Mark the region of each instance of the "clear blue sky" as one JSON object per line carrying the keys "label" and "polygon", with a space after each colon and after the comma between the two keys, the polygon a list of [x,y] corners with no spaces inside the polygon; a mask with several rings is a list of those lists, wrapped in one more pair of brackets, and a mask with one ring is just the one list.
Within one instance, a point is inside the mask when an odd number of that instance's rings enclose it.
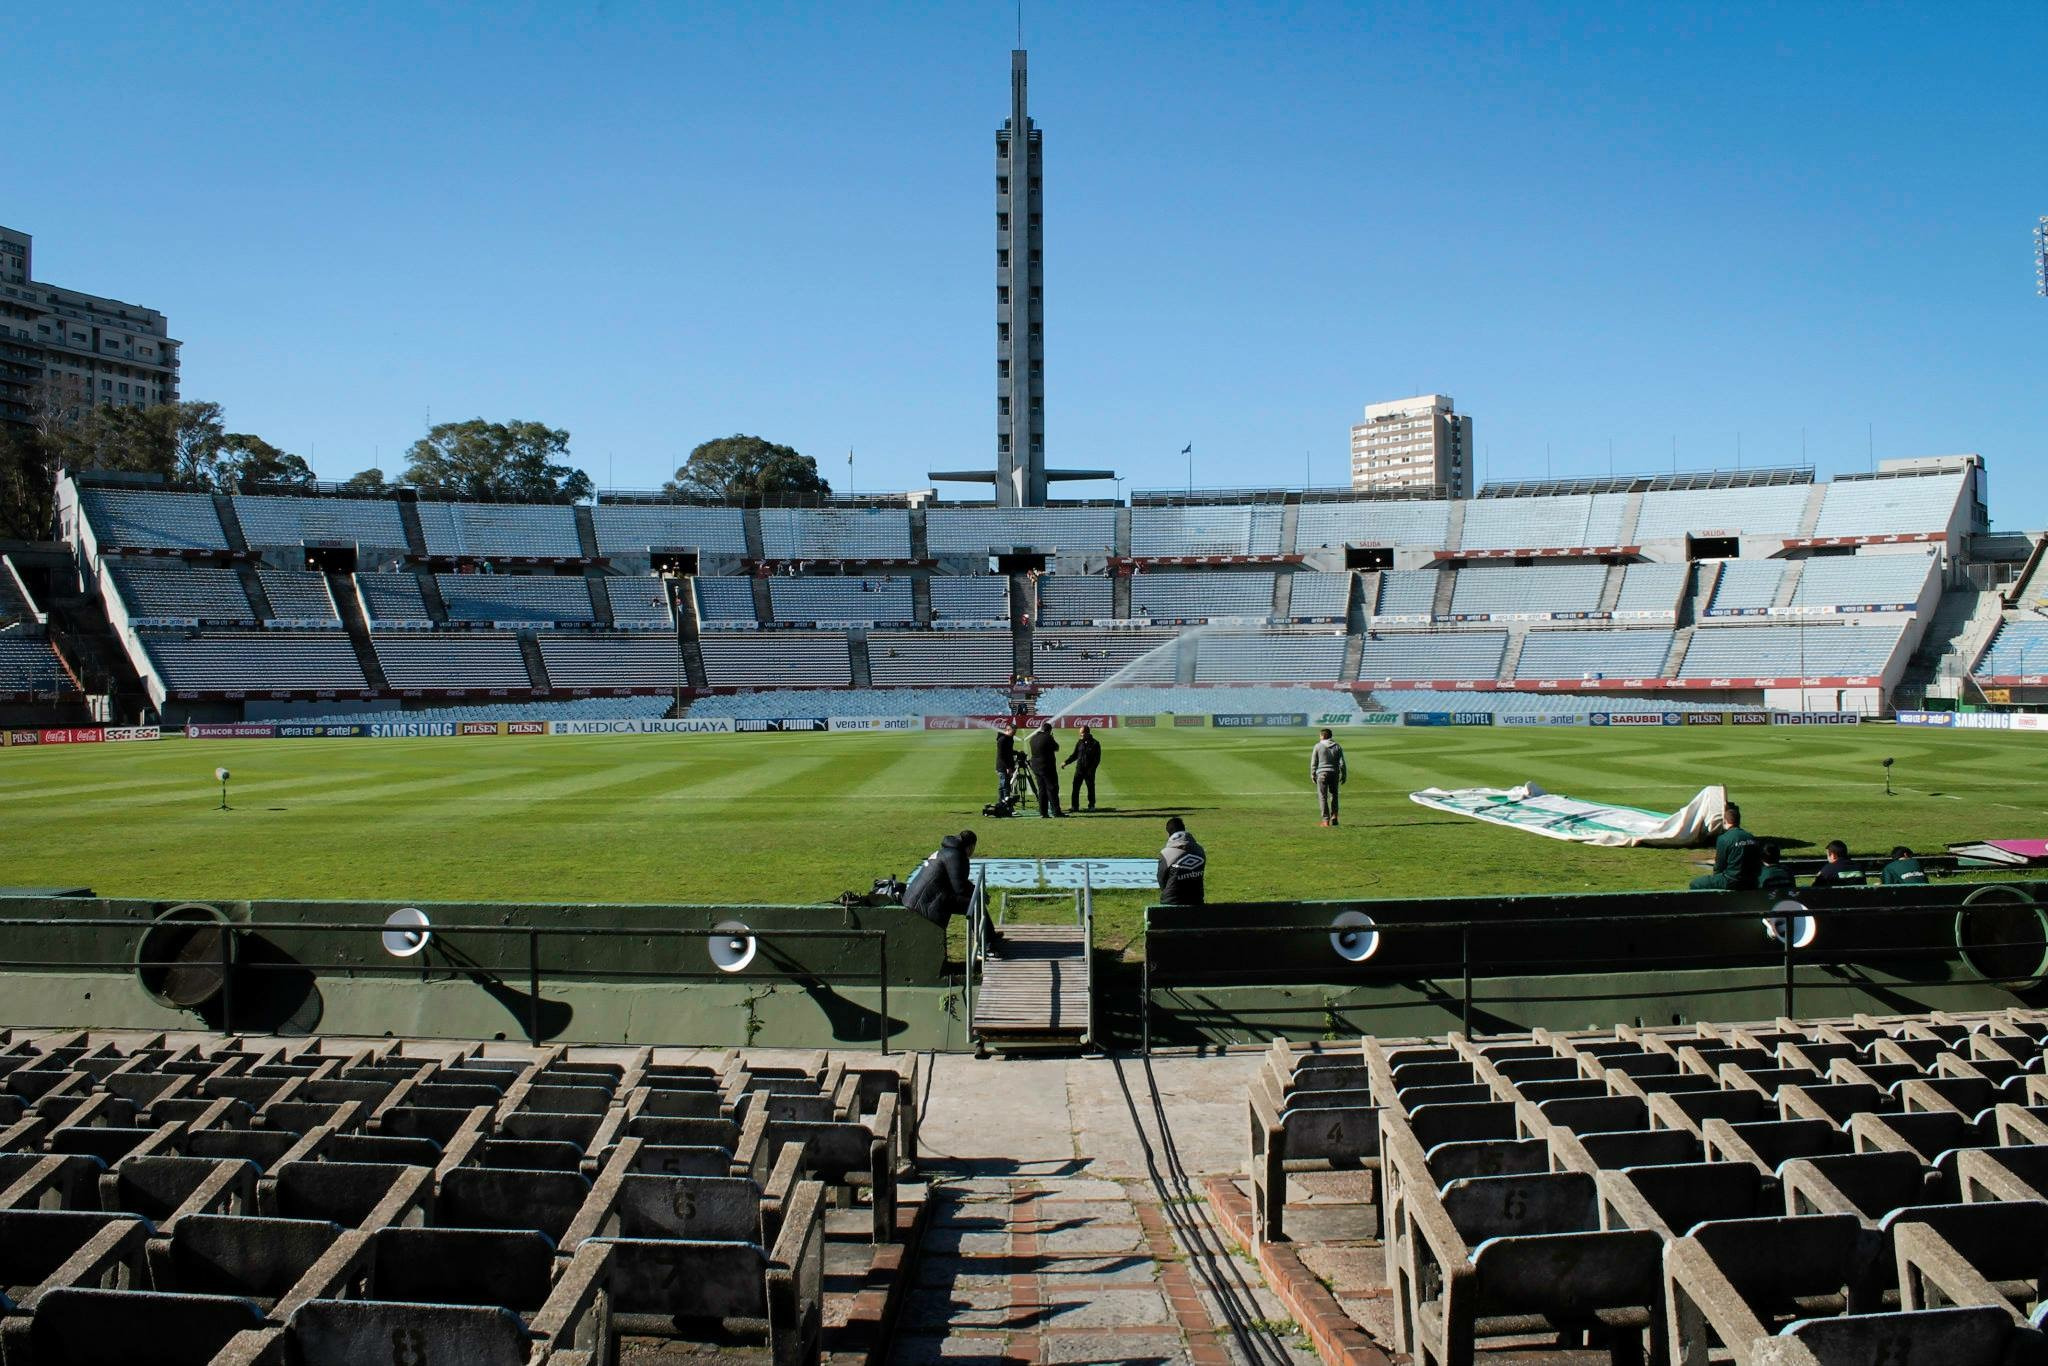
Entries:
{"label": "clear blue sky", "polygon": [[[1765,464],[1810,459],[1825,475],[1887,456],[1980,450],[1991,463],[1994,519],[2007,528],[2048,524],[2048,301],[2034,296],[2030,230],[2047,208],[2048,7],[2041,4],[1700,6],[1576,4],[1554,19],[1528,5],[1032,4],[1024,15],[1035,115],[1046,136],[1048,450],[1053,463],[1117,467],[1137,486],[1178,485],[1189,441],[1201,484],[1343,482],[1348,428],[1364,402],[1439,389],[1475,415],[1483,478],[1603,472],[1685,466]],[[338,479],[376,462],[392,473],[432,418],[536,418],[571,430],[576,458],[601,485],[652,486],[700,439],[745,430],[798,446],[842,487],[851,446],[860,488],[921,486],[927,469],[989,463],[994,442],[993,130],[1005,115],[1014,8],[600,3],[249,6],[224,3],[16,7],[0,221],[35,233],[41,277],[164,309],[185,346],[184,388]]]}

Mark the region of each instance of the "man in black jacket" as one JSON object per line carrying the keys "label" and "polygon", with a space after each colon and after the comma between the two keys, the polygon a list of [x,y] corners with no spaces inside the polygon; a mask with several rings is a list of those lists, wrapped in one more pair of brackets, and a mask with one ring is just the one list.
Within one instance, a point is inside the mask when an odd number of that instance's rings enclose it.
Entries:
{"label": "man in black jacket", "polygon": [[1017,764],[1014,722],[1006,721],[997,726],[996,757],[996,772],[998,780],[998,804],[1006,801],[1011,794],[1012,780]]}
{"label": "man in black jacket", "polygon": [[1040,817],[1063,817],[1066,813],[1060,809],[1058,783],[1058,759],[1059,747],[1052,731],[1050,721],[1043,721],[1030,740],[1028,746],[1031,767],[1038,790],[1038,804]]}
{"label": "man in black jacket", "polygon": [[1085,783],[1088,799],[1086,809],[1093,812],[1096,805],[1095,775],[1101,758],[1101,746],[1088,726],[1082,725],[1076,743],[1061,767],[1074,766],[1074,771],[1069,808],[1081,811],[1081,794]]}
{"label": "man in black jacket", "polygon": [[1160,854],[1157,875],[1161,904],[1170,905],[1197,906],[1204,904],[1205,850],[1187,831],[1180,817],[1172,817],[1166,821],[1167,841]]}
{"label": "man in black jacket", "polygon": [[978,839],[972,829],[944,837],[938,849],[930,855],[912,876],[904,895],[904,906],[944,929],[953,915],[966,913],[971,901],[973,883],[971,862]]}

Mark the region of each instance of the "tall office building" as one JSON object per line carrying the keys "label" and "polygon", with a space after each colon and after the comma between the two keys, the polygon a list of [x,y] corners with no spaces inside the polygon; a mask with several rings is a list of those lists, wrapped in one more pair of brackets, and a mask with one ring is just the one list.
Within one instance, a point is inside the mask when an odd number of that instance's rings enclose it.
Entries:
{"label": "tall office building", "polygon": [[178,401],[179,343],[168,337],[166,316],[150,309],[37,281],[33,273],[32,238],[26,233],[0,226],[0,421],[29,425],[47,407],[72,405],[139,407]]}
{"label": "tall office building", "polygon": [[1429,394],[1365,406],[1363,421],[1351,428],[1352,488],[1365,491],[1436,491],[1453,498],[1471,497],[1474,488],[1471,416],[1458,414],[1449,395]]}

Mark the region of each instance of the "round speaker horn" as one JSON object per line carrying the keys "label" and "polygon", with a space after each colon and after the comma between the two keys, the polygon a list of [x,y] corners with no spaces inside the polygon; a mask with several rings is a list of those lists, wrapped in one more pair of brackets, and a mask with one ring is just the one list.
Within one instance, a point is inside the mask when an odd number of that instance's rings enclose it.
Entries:
{"label": "round speaker horn", "polygon": [[1381,936],[1374,927],[1374,921],[1362,912],[1351,910],[1340,913],[1331,923],[1332,931],[1329,937],[1332,949],[1339,958],[1349,962],[1363,962],[1372,958],[1380,946]]}
{"label": "round speaker horn", "polygon": [[1802,949],[1809,947],[1817,937],[1817,919],[1806,913],[1807,907],[1795,900],[1787,899],[1776,904],[1770,917],[1765,918],[1763,923],[1771,939],[1781,942],[1785,941],[1789,921],[1792,949]]}
{"label": "round speaker horn", "polygon": [[714,926],[714,936],[709,940],[708,951],[713,963],[721,972],[732,973],[741,972],[751,964],[758,950],[758,943],[747,924],[739,921],[726,921]]}
{"label": "round speaker horn", "polygon": [[431,941],[432,936],[429,918],[422,910],[407,907],[394,912],[386,919],[380,941],[385,952],[392,957],[402,959],[413,957],[422,952]]}

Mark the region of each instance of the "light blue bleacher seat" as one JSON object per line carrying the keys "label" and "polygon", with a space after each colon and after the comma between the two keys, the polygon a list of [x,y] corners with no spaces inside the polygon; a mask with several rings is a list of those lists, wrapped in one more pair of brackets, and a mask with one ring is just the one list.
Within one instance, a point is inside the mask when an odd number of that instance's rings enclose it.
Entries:
{"label": "light blue bleacher seat", "polygon": [[1681,564],[1633,564],[1626,567],[1622,584],[1614,609],[1617,613],[1630,612],[1674,612],[1688,579],[1689,566]]}
{"label": "light blue bleacher seat", "polygon": [[1244,505],[1192,507],[1137,507],[1131,511],[1132,554],[1138,557],[1208,555],[1273,555],[1279,551],[1282,510],[1278,507]]}
{"label": "light blue bleacher seat", "polygon": [[429,621],[431,615],[425,603],[417,576],[410,573],[358,573],[355,578],[361,594],[366,614],[370,621]]}
{"label": "light blue bleacher seat", "polygon": [[1431,613],[1441,571],[1429,570],[1386,571],[1380,574],[1378,600],[1371,614],[1381,616],[1413,616],[1428,617]]}
{"label": "light blue bleacher seat", "polygon": [[1304,572],[1295,572],[1290,579],[1290,602],[1288,615],[1295,619],[1328,619],[1340,621],[1347,616],[1351,583],[1354,576],[1349,572]]}
{"label": "light blue bleacher seat", "polygon": [[296,548],[307,542],[335,542],[355,545],[366,551],[403,552],[408,544],[398,504],[388,500],[257,495],[235,495],[233,505],[247,542],[253,548]]}
{"label": "light blue bleacher seat", "polygon": [[274,632],[216,632],[197,637],[143,635],[139,637],[171,692],[364,692],[368,687],[350,640],[338,632],[302,633]]}
{"label": "light blue bleacher seat", "polygon": [[650,622],[673,625],[665,582],[657,578],[644,576],[634,577],[620,575],[607,577],[604,582],[614,622]]}
{"label": "light blue bleacher seat", "polygon": [[1116,508],[1019,509],[953,508],[933,507],[926,512],[926,542],[932,555],[985,555],[995,551],[1006,553],[1019,545],[1045,553],[1082,554],[1108,554],[1114,551]]}
{"label": "light blue bleacher seat", "polygon": [[1013,639],[1009,631],[956,630],[942,633],[871,631],[866,638],[871,680],[877,686],[930,686],[950,683],[1006,686],[1011,682],[1014,666]]}
{"label": "light blue bleacher seat", "polygon": [[201,494],[89,487],[80,490],[81,503],[103,550],[120,547],[148,549],[227,549],[227,539],[211,496]]}
{"label": "light blue bleacher seat", "polygon": [[765,557],[772,560],[809,559],[883,560],[908,560],[911,556],[909,516],[905,509],[762,509],[759,514]]}
{"label": "light blue bleacher seat", "polygon": [[1487,498],[1467,503],[1460,548],[1476,550],[1496,549],[1615,546],[1621,543],[1621,524],[1627,501],[1627,494],[1607,493],[1535,497]]}
{"label": "light blue bleacher seat", "polygon": [[1356,713],[1359,709],[1349,691],[1280,684],[1188,687],[1168,685],[1123,684],[1093,692],[1078,687],[1046,688],[1039,697],[1039,711],[1051,715],[1085,704],[1085,711],[1096,714],[1149,716],[1176,714],[1180,715],[1306,713]]}
{"label": "light blue bleacher seat", "polygon": [[1590,612],[1598,609],[1607,569],[1601,564],[1540,564],[1514,567],[1470,567],[1457,571],[1451,607],[1452,614],[1521,614],[1555,612]]}
{"label": "light blue bleacher seat", "polygon": [[1730,706],[1725,700],[1618,693],[1583,692],[1577,693],[1496,691],[1486,692],[1453,692],[1377,687],[1369,694],[1371,701],[1384,710],[1402,712],[1406,711],[1476,713],[1498,716],[1587,716],[1593,713],[1629,713],[1723,711]]}
{"label": "light blue bleacher seat", "polygon": [[1805,483],[1728,489],[1666,490],[1643,493],[1634,542],[1638,544],[1690,534],[1723,533],[1757,536],[1797,536],[1811,486]]}
{"label": "light blue bleacher seat", "polygon": [[1844,606],[1916,606],[1936,567],[1932,555],[1917,553],[1879,553],[1844,556],[1819,556],[1806,561],[1791,599],[1793,608],[1826,608]]}
{"label": "light blue bleacher seat", "polygon": [[652,719],[662,719],[674,705],[672,693],[667,695],[457,704],[411,709],[396,708],[355,712],[338,710],[304,718],[327,724],[383,724],[418,721],[481,722]]}
{"label": "light blue bleacher seat", "polygon": [[897,577],[795,577],[777,576],[767,580],[775,619],[780,622],[842,621],[847,622],[910,622],[914,614],[912,587],[909,579]]}
{"label": "light blue bleacher seat", "polygon": [[269,601],[273,620],[318,620],[339,623],[339,616],[324,576],[312,572],[261,567],[256,572]]}
{"label": "light blue bleacher seat", "polygon": [[371,635],[376,655],[391,687],[401,690],[440,691],[483,691],[493,689],[527,689],[533,686],[516,636],[510,633],[482,632],[412,632]]}
{"label": "light blue bleacher seat", "polygon": [[1895,625],[1827,625],[1735,625],[1703,626],[1696,630],[1678,672],[1684,678],[1739,677],[1875,677],[1882,674],[1898,649],[1903,627]]}
{"label": "light blue bleacher seat", "polygon": [[1112,580],[1102,576],[1049,574],[1040,576],[1037,582],[1040,623],[1045,624],[1092,621],[1114,617]]}
{"label": "light blue bleacher seat", "polygon": [[1357,544],[1447,548],[1450,503],[1441,501],[1394,500],[1303,504],[1299,507],[1295,548],[1300,551]]}
{"label": "light blue bleacher seat", "polygon": [[752,590],[752,579],[741,576],[699,576],[693,579],[699,618],[703,622],[736,621],[751,622],[758,620]]}
{"label": "light blue bleacher seat", "polygon": [[2002,676],[2035,676],[2048,674],[2048,620],[2007,620],[2000,625],[1990,645],[1972,671],[1976,676],[1986,678]]}
{"label": "light blue bleacher seat", "polygon": [[556,689],[595,688],[673,689],[688,686],[676,635],[672,632],[637,631],[629,633],[603,632],[541,632],[535,635],[551,685]]}
{"label": "light blue bleacher seat", "polygon": [[600,504],[590,509],[600,555],[616,556],[643,556],[651,549],[693,549],[704,555],[744,556],[746,547],[743,512],[738,508],[677,505]]}
{"label": "light blue bleacher seat", "polygon": [[1787,562],[1779,560],[1730,560],[1721,562],[1720,575],[1707,610],[1708,616],[1731,613],[1754,613],[1770,609],[1780,590]]}
{"label": "light blue bleacher seat", "polygon": [[132,617],[144,619],[185,618],[209,622],[254,622],[257,617],[238,575],[233,570],[209,568],[159,568],[117,563],[114,568],[114,578]]}
{"label": "light blue bleacher seat", "polygon": [[1406,680],[1484,681],[1498,677],[1507,638],[1506,632],[1491,631],[1372,633],[1363,644],[1359,680],[1366,683],[1387,679]]}
{"label": "light blue bleacher seat", "polygon": [[701,697],[689,705],[689,717],[730,717],[741,720],[792,717],[868,717],[905,715],[1000,716],[1010,713],[1005,692],[990,688],[843,688],[807,692],[799,695],[763,692]]}
{"label": "light blue bleacher seat", "polygon": [[1604,630],[1531,630],[1526,637],[1514,676],[1519,679],[1628,679],[1661,677],[1675,633],[1667,629]]}
{"label": "light blue bleacher seat", "polygon": [[489,504],[420,502],[417,510],[428,553],[435,556],[529,558],[576,558],[582,555],[572,507],[553,505]]}
{"label": "light blue bleacher seat", "polygon": [[9,632],[0,634],[0,693],[71,693],[74,688],[53,649],[45,639]]}
{"label": "light blue bleacher seat", "polygon": [[549,622],[590,621],[595,619],[593,600],[584,577],[442,573],[435,578],[450,620],[482,622]]}
{"label": "light blue bleacher seat", "polygon": [[935,576],[928,581],[932,616],[936,620],[1007,620],[1009,615],[1009,578],[1002,575]]}
{"label": "light blue bleacher seat", "polygon": [[1886,475],[1839,478],[1830,484],[1813,532],[1816,537],[1869,536],[1946,531],[1955,515],[1965,482],[1961,472],[1923,475]]}
{"label": "light blue bleacher seat", "polygon": [[1275,575],[1270,572],[1220,571],[1152,571],[1133,574],[1130,584],[1132,617],[1171,621],[1199,621],[1217,617],[1268,618],[1272,614]]}
{"label": "light blue bleacher seat", "polygon": [[700,645],[707,682],[712,686],[789,687],[847,687],[851,682],[851,664],[845,635],[834,632],[780,631],[765,633],[720,633],[703,636]]}
{"label": "light blue bleacher seat", "polygon": [[1136,630],[1104,630],[1046,627],[1034,632],[1033,676],[1043,684],[1068,684],[1089,685],[1104,681],[1127,666],[1139,663],[1129,681],[1148,682],[1172,682],[1177,675],[1182,635],[1172,631]]}
{"label": "light blue bleacher seat", "polygon": [[1333,683],[1342,679],[1347,643],[1344,634],[1329,632],[1209,632],[1196,637],[1196,682],[1284,681]]}

